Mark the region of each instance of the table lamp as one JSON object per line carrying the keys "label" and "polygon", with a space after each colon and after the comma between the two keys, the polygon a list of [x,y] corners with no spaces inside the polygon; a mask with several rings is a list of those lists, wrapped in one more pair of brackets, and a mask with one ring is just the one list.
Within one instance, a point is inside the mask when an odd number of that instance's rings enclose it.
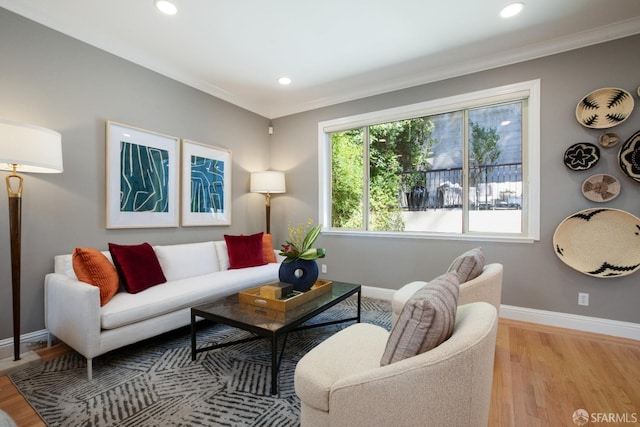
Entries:
{"label": "table lamp", "polygon": [[251,173],[250,184],[250,191],[253,192],[266,194],[266,233],[270,235],[270,218],[271,194],[278,193],[285,193],[286,189],[285,184],[285,177],[284,172],[278,171],[265,171],[261,172],[257,172]]}
{"label": "table lamp", "polygon": [[59,173],[63,171],[61,143],[61,135],[54,131],[29,124],[16,122],[0,119],[0,170],[8,170],[12,173],[5,177],[8,196],[10,230],[12,287],[13,319],[14,362],[20,360],[20,283],[21,261],[21,207],[23,183],[23,178],[16,172],[41,173]]}

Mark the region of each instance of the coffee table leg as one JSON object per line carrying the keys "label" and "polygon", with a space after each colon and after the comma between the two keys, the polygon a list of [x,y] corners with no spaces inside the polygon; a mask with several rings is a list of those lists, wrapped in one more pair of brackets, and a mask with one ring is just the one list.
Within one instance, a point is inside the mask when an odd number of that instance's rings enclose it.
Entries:
{"label": "coffee table leg", "polygon": [[191,360],[194,361],[196,360],[196,326],[195,315],[191,313]]}
{"label": "coffee table leg", "polygon": [[277,385],[278,371],[277,348],[277,337],[274,333],[271,338],[271,350],[272,354],[271,373],[271,394],[273,395],[277,394]]}
{"label": "coffee table leg", "polygon": [[357,294],[357,301],[358,299],[357,306],[357,322],[360,323],[361,321],[361,290],[359,290]]}

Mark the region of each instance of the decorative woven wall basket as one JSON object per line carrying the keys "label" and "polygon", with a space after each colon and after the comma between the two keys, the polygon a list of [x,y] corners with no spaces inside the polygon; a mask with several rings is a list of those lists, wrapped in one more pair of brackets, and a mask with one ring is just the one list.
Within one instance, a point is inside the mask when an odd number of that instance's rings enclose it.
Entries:
{"label": "decorative woven wall basket", "polygon": [[556,228],[553,238],[553,244],[556,255],[567,265],[580,272],[593,277],[602,278],[618,277],[628,275],[640,269],[640,219],[629,213],[618,209],[602,208],[593,208],[580,211],[564,219]]}
{"label": "decorative woven wall basket", "polygon": [[589,169],[595,165],[600,159],[600,150],[596,145],[584,142],[571,145],[564,153],[563,161],[566,167],[575,171],[580,171]]}
{"label": "decorative woven wall basket", "polygon": [[613,133],[603,133],[599,138],[599,143],[602,147],[609,148],[614,146],[618,144],[619,140],[619,136],[617,134]]}
{"label": "decorative woven wall basket", "polygon": [[599,203],[611,201],[619,195],[621,190],[621,186],[619,180],[614,176],[606,174],[597,174],[589,177],[582,183],[582,193],[588,200]]}
{"label": "decorative woven wall basket", "polygon": [[634,100],[630,93],[622,89],[616,88],[600,88],[586,95],[578,104],[576,108],[576,118],[585,127],[596,129],[601,129],[610,128],[623,122],[628,118],[634,107]]}
{"label": "decorative woven wall basket", "polygon": [[640,183],[640,131],[638,131],[628,139],[620,148],[618,155],[619,166],[626,175],[638,183]]}

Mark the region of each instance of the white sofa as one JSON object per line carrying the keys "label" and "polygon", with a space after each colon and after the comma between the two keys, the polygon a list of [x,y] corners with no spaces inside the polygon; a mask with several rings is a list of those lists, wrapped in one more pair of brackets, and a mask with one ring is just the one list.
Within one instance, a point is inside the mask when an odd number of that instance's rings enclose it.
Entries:
{"label": "white sofa", "polygon": [[[279,262],[260,266],[229,270],[229,262],[225,240],[162,246],[153,246],[167,281],[135,294],[120,291],[101,308],[99,288],[79,281],[74,273],[71,254],[55,256],[54,272],[45,276],[45,322],[49,335],[49,346],[52,335],[68,345],[87,359],[87,376],[92,379],[92,359],[110,351],[157,335],[190,324],[190,307],[201,303],[232,294],[241,290],[278,279]],[[103,251],[108,259],[112,261],[109,251]],[[275,259],[282,260],[277,254]]]}

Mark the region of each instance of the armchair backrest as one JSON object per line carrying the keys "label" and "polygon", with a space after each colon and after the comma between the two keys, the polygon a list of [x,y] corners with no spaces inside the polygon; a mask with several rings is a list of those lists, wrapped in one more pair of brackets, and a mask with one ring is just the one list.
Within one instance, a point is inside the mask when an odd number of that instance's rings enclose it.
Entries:
{"label": "armchair backrest", "polygon": [[458,305],[464,305],[472,302],[483,301],[487,302],[493,305],[498,313],[500,308],[501,300],[501,293],[503,278],[503,265],[499,263],[492,263],[485,265],[481,274],[477,277],[460,285],[460,291],[458,301]]}
{"label": "armchair backrest", "polygon": [[[473,302],[482,301],[487,302],[493,305],[499,314],[501,299],[501,294],[503,278],[503,265],[499,263],[491,263],[485,265],[481,274],[477,277],[460,285],[458,300],[458,305],[463,305]],[[414,293],[428,283],[424,281],[414,281],[403,286],[402,288],[395,292],[392,298],[392,322],[394,325],[405,303]]]}
{"label": "armchair backrest", "polygon": [[493,375],[494,358],[498,318],[495,308],[487,302],[476,302],[458,307],[453,335],[446,341],[434,349],[416,356],[340,379],[332,387],[329,404],[331,425],[367,426],[374,425],[414,426],[418,425],[447,426],[486,426],[488,421]]}

